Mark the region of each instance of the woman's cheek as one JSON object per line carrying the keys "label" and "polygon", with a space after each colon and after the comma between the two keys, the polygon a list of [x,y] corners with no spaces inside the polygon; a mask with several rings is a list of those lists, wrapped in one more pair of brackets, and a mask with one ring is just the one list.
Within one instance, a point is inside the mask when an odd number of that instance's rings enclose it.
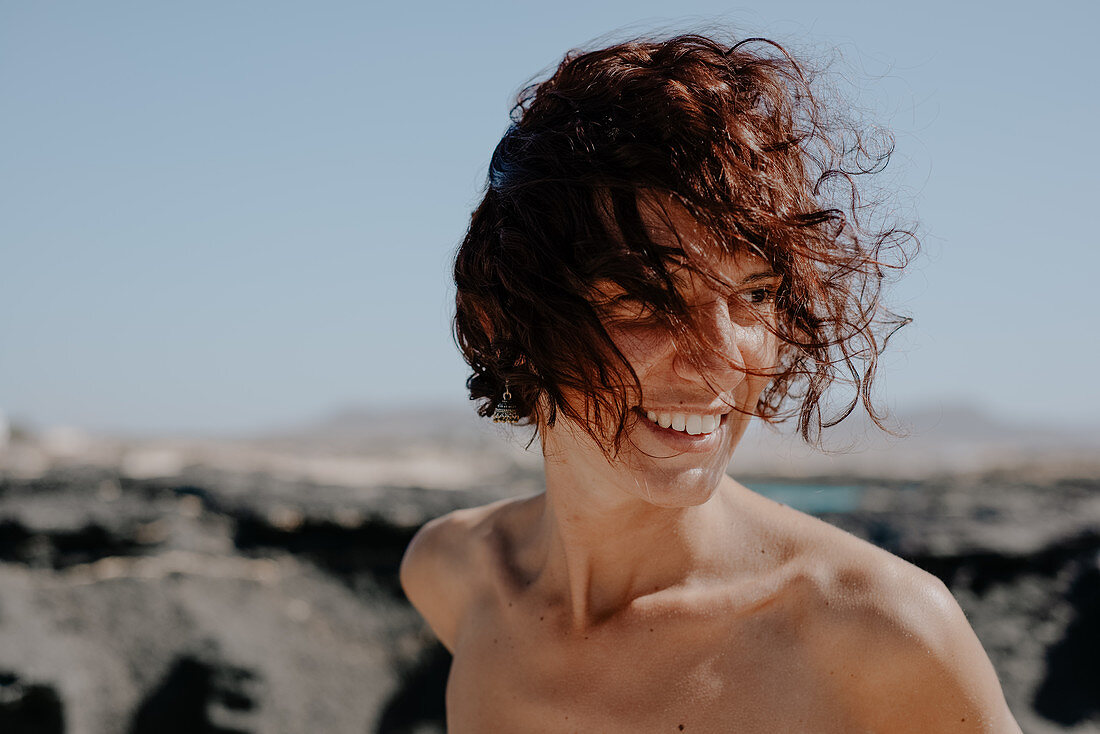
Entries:
{"label": "woman's cheek", "polygon": [[627,326],[610,329],[609,332],[615,344],[635,369],[642,365],[648,364],[659,358],[666,348],[669,337],[663,329],[643,326]]}
{"label": "woman's cheek", "polygon": [[773,370],[776,366],[778,361],[779,341],[774,332],[761,324],[749,330],[750,334],[742,350],[742,355],[749,367],[758,370]]}

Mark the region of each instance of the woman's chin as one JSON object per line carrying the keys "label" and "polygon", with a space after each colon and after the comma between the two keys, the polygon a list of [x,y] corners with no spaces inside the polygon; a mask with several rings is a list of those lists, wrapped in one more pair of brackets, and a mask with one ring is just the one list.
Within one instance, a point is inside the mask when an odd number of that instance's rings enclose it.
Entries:
{"label": "woman's chin", "polygon": [[631,493],[655,505],[666,507],[685,507],[703,504],[713,496],[729,465],[734,449],[744,430],[743,421],[723,421],[719,428],[686,450],[681,446],[672,447],[677,437],[653,436],[655,432],[670,433],[665,429],[649,425],[649,421],[643,420],[630,426],[630,445],[616,458],[615,469],[635,475],[632,484],[636,489]]}
{"label": "woman's chin", "polygon": [[655,472],[648,472],[643,476],[637,476],[631,494],[640,499],[658,507],[671,508],[703,505],[713,497],[724,475],[724,467],[717,471],[713,468],[695,467],[673,471],[671,467]]}

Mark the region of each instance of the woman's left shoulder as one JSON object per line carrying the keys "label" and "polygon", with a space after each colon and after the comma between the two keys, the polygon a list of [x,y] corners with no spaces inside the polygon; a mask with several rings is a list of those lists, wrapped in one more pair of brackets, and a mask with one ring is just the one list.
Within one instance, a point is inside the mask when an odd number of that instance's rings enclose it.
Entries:
{"label": "woman's left shoulder", "polygon": [[787,507],[768,510],[770,528],[790,550],[783,574],[792,603],[785,606],[793,616],[792,627],[799,630],[808,662],[831,690],[833,698],[863,730],[878,732],[958,732],[962,734],[1019,734],[1020,730],[1008,707],[993,665],[949,588],[937,577],[914,564],[826,522]]}
{"label": "woman's left shoulder", "polygon": [[904,623],[907,614],[919,614],[923,604],[942,610],[954,602],[949,590],[937,577],[913,564],[865,540],[823,520],[757,495],[754,517],[759,518],[757,524],[783,551],[785,576],[798,580],[813,600],[837,613],[839,619],[848,620],[854,615]]}
{"label": "woman's left shoulder", "polygon": [[827,568],[818,572],[818,634],[813,637],[818,660],[837,687],[836,696],[848,704],[852,717],[872,732],[969,732],[985,734],[1017,734],[1020,730],[1008,708],[994,667],[950,589],[936,576],[871,544],[836,538],[845,550],[834,552]]}

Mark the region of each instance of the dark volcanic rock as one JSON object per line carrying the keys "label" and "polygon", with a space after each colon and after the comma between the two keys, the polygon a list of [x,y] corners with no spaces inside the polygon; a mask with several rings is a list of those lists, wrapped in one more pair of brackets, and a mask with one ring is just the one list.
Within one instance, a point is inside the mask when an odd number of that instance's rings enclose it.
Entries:
{"label": "dark volcanic rock", "polygon": [[444,646],[437,642],[427,645],[416,662],[400,675],[400,683],[395,694],[387,701],[378,721],[376,734],[427,734],[434,731],[445,732],[445,720],[444,693],[451,663],[451,656]]}
{"label": "dark volcanic rock", "polygon": [[212,734],[259,734],[261,723],[256,715],[261,707],[263,692],[263,678],[259,672],[230,664],[215,655],[198,655],[186,654],[176,659],[163,679],[143,700],[136,713],[128,734],[194,734],[200,732]]}
{"label": "dark volcanic rock", "polygon": [[[20,530],[0,565],[0,666],[25,679],[53,681],[59,711],[91,733],[116,731],[119,719],[131,721],[130,731],[365,732],[374,730],[386,702],[399,695],[401,680],[433,642],[398,590],[395,571],[404,547],[419,524],[462,499],[472,504],[485,498],[404,490],[367,492],[360,496],[337,488],[287,486],[264,477],[228,479],[224,484],[202,485],[192,481],[135,481],[91,472],[86,483],[75,477],[5,482],[0,491],[0,522]],[[93,523],[104,529],[101,546],[75,555],[70,533]],[[38,705],[17,714],[36,723],[31,731],[48,731],[54,717]],[[38,555],[24,551],[28,547],[48,550]]]}
{"label": "dark volcanic rock", "polygon": [[[136,480],[98,469],[64,471],[33,479],[0,479],[0,672],[0,732],[60,732],[77,720],[89,734],[115,732],[126,721],[131,734],[151,732],[293,733],[443,732],[443,691],[451,659],[404,600],[397,582],[397,565],[410,538],[423,523],[450,510],[507,497],[507,486],[452,492],[403,486],[359,488],[309,485],[260,474],[227,474],[195,466],[174,479]],[[965,481],[866,485],[860,510],[826,519],[929,570],[949,584],[994,662],[1012,708],[1028,733],[1100,731],[1097,702],[1100,614],[1100,493],[1096,484],[1085,480],[1039,485],[997,476]]]}
{"label": "dark volcanic rock", "polygon": [[1083,563],[1080,571],[1075,577],[1065,598],[1074,607],[1074,614],[1062,638],[1047,650],[1045,676],[1035,695],[1034,709],[1046,718],[1066,726],[1075,726],[1087,721],[1100,721],[1100,551],[1097,543],[1089,563]]}
{"label": "dark volcanic rock", "polygon": [[268,518],[249,514],[238,519],[234,542],[238,549],[249,554],[262,550],[280,549],[312,562],[355,588],[359,585],[359,579],[365,577],[376,583],[396,599],[404,599],[398,580],[398,569],[403,552],[418,527],[398,527],[378,519],[367,519],[349,528],[331,520],[306,520],[291,527],[277,527],[272,525]]}
{"label": "dark volcanic rock", "polygon": [[0,730],[6,734],[61,734],[65,731],[63,707],[57,690],[52,686],[40,683],[30,683],[21,679],[19,675],[9,672],[0,672]]}

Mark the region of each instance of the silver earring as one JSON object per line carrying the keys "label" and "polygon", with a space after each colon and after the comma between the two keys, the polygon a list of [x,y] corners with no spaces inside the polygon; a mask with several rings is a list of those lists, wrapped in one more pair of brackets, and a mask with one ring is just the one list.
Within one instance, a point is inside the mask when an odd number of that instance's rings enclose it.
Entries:
{"label": "silver earring", "polygon": [[506,382],[505,389],[501,400],[497,405],[492,415],[492,421],[495,423],[504,423],[513,424],[518,423],[520,417],[516,405],[512,400],[508,382]]}

